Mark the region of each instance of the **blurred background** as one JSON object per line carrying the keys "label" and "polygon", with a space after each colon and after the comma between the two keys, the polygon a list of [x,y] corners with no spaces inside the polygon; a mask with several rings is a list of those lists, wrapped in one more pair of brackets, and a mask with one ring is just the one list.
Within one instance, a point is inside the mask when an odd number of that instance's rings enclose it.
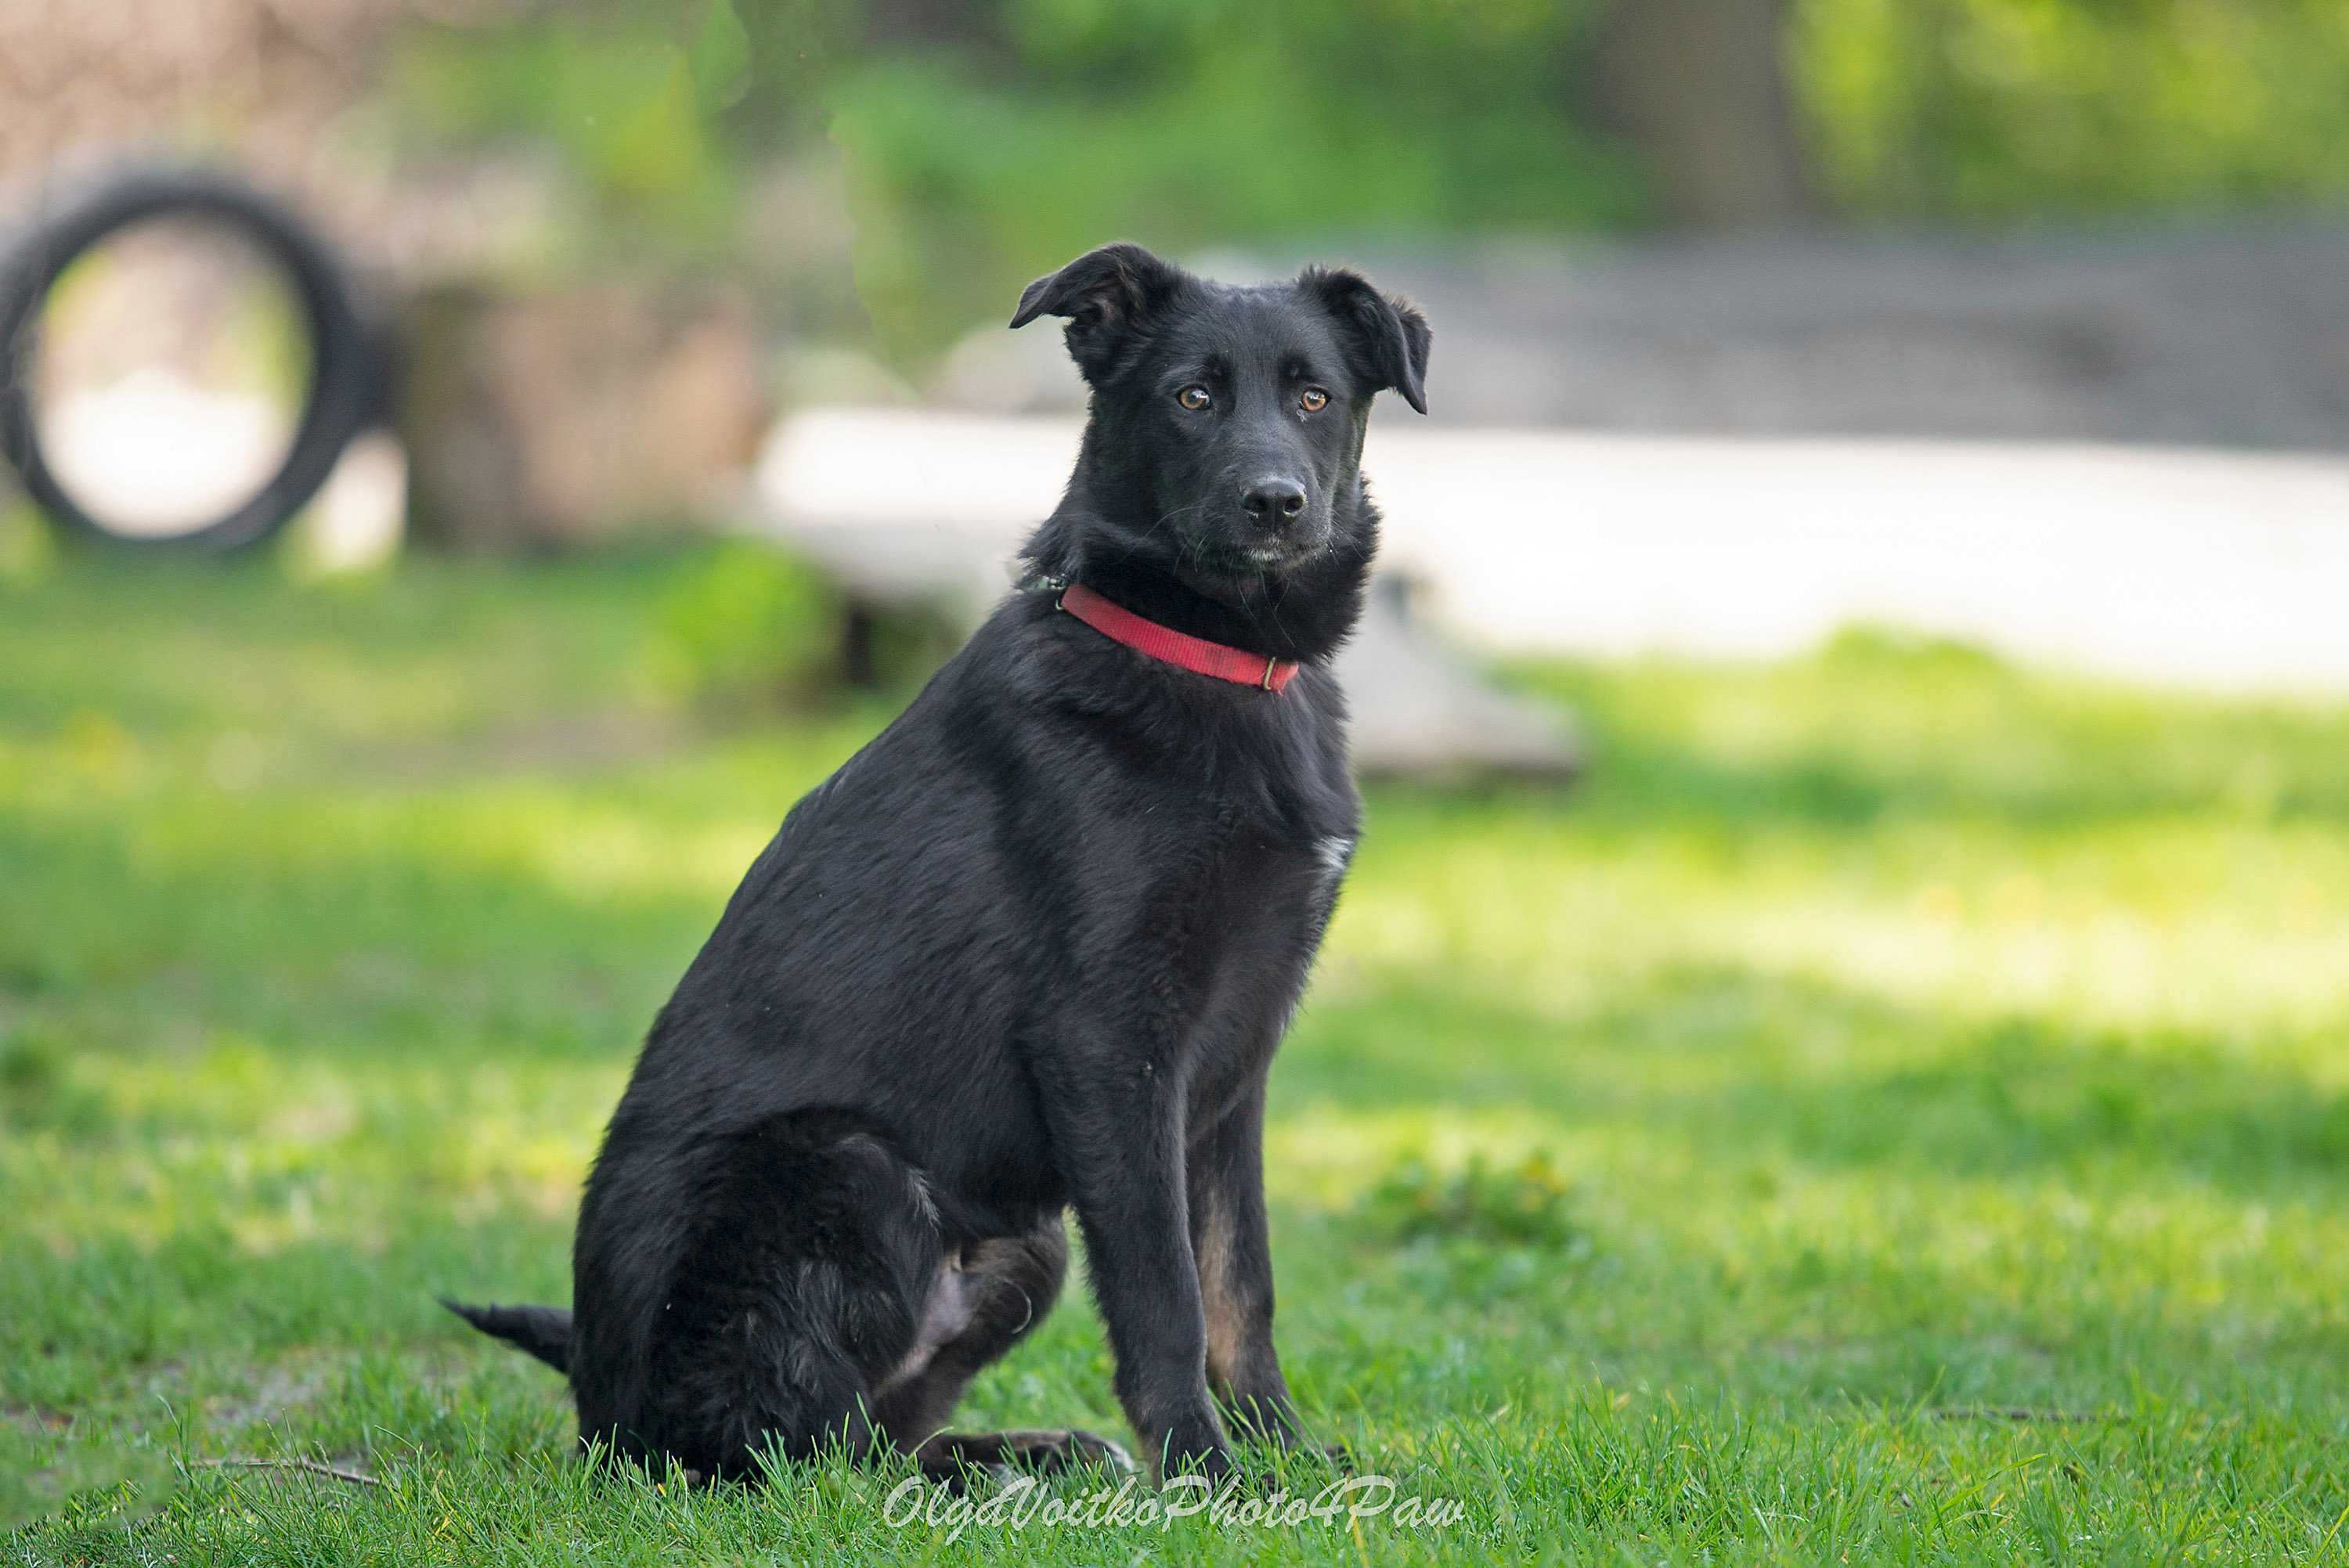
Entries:
{"label": "blurred background", "polygon": [[[0,786],[0,1513],[72,1535],[156,1515],[193,1534],[268,1530],[173,1456],[282,1450],[480,1478],[564,1451],[560,1396],[529,1370],[457,1350],[429,1293],[559,1301],[576,1185],[643,1027],[783,810],[885,722],[1007,584],[1011,547],[1058,497],[1083,407],[1056,331],[1002,329],[1024,283],[1114,237],[1237,280],[1343,260],[1423,304],[1435,327],[1427,418],[1382,399],[1365,464],[1389,520],[1377,614],[1348,657],[1371,824],[1312,996],[1277,1077],[1270,1161],[1292,1380],[1373,1454],[1473,1415],[1512,1466],[1610,1451],[1643,1475],[1709,1447],[1781,1512],[1592,1502],[1575,1529],[1704,1553],[1779,1519],[1878,1498],[1875,1544],[2141,1539],[2178,1507],[2230,1539],[2328,1544],[2349,1499],[2325,1462],[2349,1317],[2349,6],[2302,0],[0,0],[1,445]],[[977,1418],[1115,1420],[1096,1329],[1079,1303],[976,1395]],[[402,1495],[366,1516],[438,1561],[432,1506]],[[1930,1522],[1898,1500],[1973,1489]],[[546,1480],[533,1509],[590,1507]]]}
{"label": "blurred background", "polygon": [[[319,239],[371,345],[365,399],[309,432],[349,459],[304,521],[325,564],[378,562],[400,542],[481,552],[566,548],[711,526],[781,540],[879,603],[944,599],[962,620],[1000,587],[999,559],[1058,483],[1082,395],[1051,333],[999,330],[1021,284],[1109,236],[1135,236],[1216,273],[1255,277],[1341,255],[1422,301],[1441,329],[1433,419],[1384,411],[1376,471],[1394,520],[1389,563],[1434,624],[1494,651],[1790,653],[1854,619],[1895,623],[2114,672],[2259,685],[2349,681],[2349,649],[2330,627],[2349,418],[2349,18],[2320,0],[1496,0],[1412,5],[637,0],[553,6],[515,0],[24,0],[5,20],[0,212],[20,232],[68,219],[122,169],[200,161],[253,182]],[[320,369],[298,287],[233,227],[158,220],[119,228],[62,271],[26,359],[48,469],[117,531],[164,538],[216,520],[282,467]]]}

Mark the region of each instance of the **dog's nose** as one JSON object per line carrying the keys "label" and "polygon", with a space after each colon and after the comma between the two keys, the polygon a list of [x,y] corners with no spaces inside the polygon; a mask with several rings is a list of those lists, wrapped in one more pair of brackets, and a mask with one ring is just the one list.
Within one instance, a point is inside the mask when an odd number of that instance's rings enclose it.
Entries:
{"label": "dog's nose", "polygon": [[1242,504],[1253,520],[1261,525],[1271,526],[1294,520],[1303,512],[1307,498],[1303,488],[1297,480],[1282,478],[1271,478],[1257,480],[1245,490]]}

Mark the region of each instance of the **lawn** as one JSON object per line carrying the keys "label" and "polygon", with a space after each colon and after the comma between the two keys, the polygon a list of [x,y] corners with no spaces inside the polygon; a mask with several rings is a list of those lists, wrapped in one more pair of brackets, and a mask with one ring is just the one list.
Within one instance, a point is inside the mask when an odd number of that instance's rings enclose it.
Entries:
{"label": "lawn", "polygon": [[[2018,671],[1966,650],[1859,634],[1770,668],[1540,665],[1514,677],[1573,703],[1592,732],[1597,769],[1578,791],[1372,792],[1369,831],[1309,1003],[1276,1069],[1268,1154],[1287,1367],[1308,1413],[1405,1496],[1456,1501],[1457,1521],[1046,1522],[1095,1483],[1071,1478],[1028,1493],[1029,1523],[892,1524],[889,1477],[827,1463],[750,1493],[596,1477],[575,1464],[557,1380],[440,1314],[433,1295],[563,1301],[576,1186],[645,1025],[784,809],[888,717],[879,703],[781,720],[696,703],[667,672],[678,584],[708,563],[661,556],[522,567],[414,565],[362,585],[300,586],[268,570],[64,568],[0,586],[0,1563],[612,1563],[836,1561],[2344,1562],[2349,1542],[2349,709],[2168,697]],[[972,1422],[1121,1426],[1097,1317],[1075,1292],[1042,1332],[973,1390]],[[367,1472],[378,1485],[205,1461],[299,1456]],[[1301,1465],[1284,1482],[1309,1496],[1331,1477]]]}

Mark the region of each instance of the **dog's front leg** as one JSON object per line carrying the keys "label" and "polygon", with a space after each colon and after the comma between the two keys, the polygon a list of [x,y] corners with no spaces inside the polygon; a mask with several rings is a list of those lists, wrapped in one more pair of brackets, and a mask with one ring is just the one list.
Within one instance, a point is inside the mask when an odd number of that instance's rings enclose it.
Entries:
{"label": "dog's front leg", "polygon": [[1229,1453],[1206,1379],[1206,1326],[1188,1229],[1180,1089],[1150,1065],[1094,1060],[1061,1075],[1046,1096],[1053,1141],[1086,1242],[1088,1266],[1117,1364],[1115,1388],[1143,1448],[1170,1472],[1189,1471],[1218,1479],[1231,1468]]}
{"label": "dog's front leg", "polygon": [[1211,1387],[1237,1419],[1287,1448],[1309,1441],[1295,1413],[1273,1343],[1274,1293],[1262,1176],[1263,1084],[1261,1080],[1218,1123],[1192,1143],[1189,1160],[1189,1219],[1206,1319],[1207,1371]]}

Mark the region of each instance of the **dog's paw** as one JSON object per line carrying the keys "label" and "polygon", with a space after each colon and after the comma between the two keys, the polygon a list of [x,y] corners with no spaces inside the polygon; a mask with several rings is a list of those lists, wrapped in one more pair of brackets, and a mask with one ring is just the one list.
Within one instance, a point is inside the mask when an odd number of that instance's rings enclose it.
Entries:
{"label": "dog's paw", "polygon": [[1067,1434],[1071,1461],[1093,1464],[1113,1474],[1127,1475],[1137,1473],[1139,1468],[1128,1451],[1117,1442],[1088,1431],[1073,1429]]}
{"label": "dog's paw", "polygon": [[1125,1449],[1111,1440],[1081,1429],[1047,1429],[978,1435],[942,1434],[925,1445],[916,1458],[925,1472],[951,1490],[966,1490],[968,1477],[980,1477],[1004,1486],[1025,1475],[1048,1476],[1083,1465],[1097,1466],[1113,1475],[1133,1474],[1138,1468]]}
{"label": "dog's paw", "polygon": [[1238,1469],[1236,1458],[1227,1447],[1219,1442],[1210,1446],[1204,1445],[1185,1451],[1170,1452],[1164,1464],[1160,1480],[1164,1482],[1181,1477],[1193,1477],[1221,1487]]}

